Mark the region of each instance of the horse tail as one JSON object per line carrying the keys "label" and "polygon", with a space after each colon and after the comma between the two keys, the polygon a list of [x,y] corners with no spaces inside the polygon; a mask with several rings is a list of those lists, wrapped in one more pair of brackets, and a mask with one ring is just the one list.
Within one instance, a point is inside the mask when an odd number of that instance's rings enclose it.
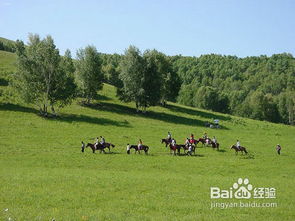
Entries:
{"label": "horse tail", "polygon": [[246,148],[244,148],[244,151],[247,155],[248,151],[247,153]]}
{"label": "horse tail", "polygon": [[115,145],[113,144],[109,144],[113,147],[115,147]]}

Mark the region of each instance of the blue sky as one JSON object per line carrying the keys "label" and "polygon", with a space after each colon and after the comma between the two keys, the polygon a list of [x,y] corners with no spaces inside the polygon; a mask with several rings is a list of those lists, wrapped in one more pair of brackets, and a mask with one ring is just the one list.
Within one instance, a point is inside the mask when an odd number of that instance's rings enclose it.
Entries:
{"label": "blue sky", "polygon": [[58,48],[63,52],[68,48],[75,54],[77,49],[84,47],[90,44],[96,46],[98,51],[105,53],[122,53],[131,44],[139,47],[141,51],[154,48],[169,55],[180,54],[190,56],[213,53],[229,55],[235,55],[240,57],[262,55],[271,55],[275,53],[289,52],[295,55],[295,0],[205,0],[201,1],[195,0],[126,0],[122,1],[108,0],[87,1],[41,0],[0,0],[0,36],[14,40],[19,39],[27,41],[28,33],[38,33],[43,37],[49,34],[53,37]]}

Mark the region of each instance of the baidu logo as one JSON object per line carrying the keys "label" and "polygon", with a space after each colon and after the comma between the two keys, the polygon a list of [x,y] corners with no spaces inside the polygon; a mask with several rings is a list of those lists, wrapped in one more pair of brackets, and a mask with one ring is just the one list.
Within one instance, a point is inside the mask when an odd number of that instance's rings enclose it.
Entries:
{"label": "baidu logo", "polygon": [[262,187],[253,188],[253,187],[252,183],[251,185],[248,178],[242,179],[244,178],[239,178],[229,189],[225,190],[223,188],[223,190],[218,187],[211,187],[210,190],[210,195],[211,199],[217,199],[221,198],[226,199],[232,198],[239,199],[262,198],[276,198],[276,189],[274,188],[260,188]]}

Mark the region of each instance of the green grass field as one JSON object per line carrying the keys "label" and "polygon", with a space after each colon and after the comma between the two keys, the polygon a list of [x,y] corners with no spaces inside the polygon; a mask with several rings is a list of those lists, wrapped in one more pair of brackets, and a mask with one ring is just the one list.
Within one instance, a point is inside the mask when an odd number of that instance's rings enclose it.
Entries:
{"label": "green grass field", "polygon": [[[166,107],[151,107],[145,115],[136,113],[134,105],[121,103],[115,96],[115,87],[105,84],[94,107],[82,107],[75,102],[61,111],[59,119],[45,119],[39,116],[34,107],[22,104],[0,103],[0,212],[0,220],[158,220],[295,220],[294,190],[295,152],[294,148],[295,138],[295,127],[251,120],[187,107],[171,103]],[[244,202],[276,202],[277,208],[231,208],[225,209],[215,208],[211,209],[211,202],[240,202],[236,199],[210,199],[210,187],[216,186],[227,190],[240,177],[249,179],[251,184],[258,187],[276,187],[276,199],[240,200]],[[160,143],[160,139],[166,137],[168,131],[172,132],[178,143],[182,143],[192,133],[199,138],[206,131],[210,137],[215,135],[221,145],[220,152],[198,145],[196,156],[172,156],[166,148]],[[94,154],[87,148],[85,153],[81,153],[80,141],[93,142],[95,137],[104,135],[107,141],[116,145],[111,154]],[[150,148],[150,155],[126,155],[126,143],[136,144],[140,137]],[[248,156],[235,155],[234,151],[228,148],[238,139],[249,151]],[[206,121],[211,121],[215,118],[219,119],[223,129],[208,129],[203,126]],[[275,149],[277,142],[282,145],[282,155],[277,155]]]}

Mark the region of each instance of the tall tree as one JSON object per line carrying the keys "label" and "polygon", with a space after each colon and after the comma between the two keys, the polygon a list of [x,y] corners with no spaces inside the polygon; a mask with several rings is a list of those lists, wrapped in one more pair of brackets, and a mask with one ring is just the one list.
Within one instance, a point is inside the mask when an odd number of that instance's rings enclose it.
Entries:
{"label": "tall tree", "polygon": [[119,76],[120,80],[124,83],[122,88],[118,90],[118,94],[120,99],[126,102],[135,101],[137,112],[140,107],[144,105],[143,98],[145,95],[144,89],[142,87],[142,80],[143,82],[145,68],[144,67],[144,61],[138,48],[133,46],[129,46],[129,47],[125,52],[124,56],[120,63],[120,68],[121,72]]}
{"label": "tall tree", "polygon": [[84,49],[81,49],[77,51],[76,71],[76,78],[78,86],[80,92],[82,97],[86,99],[86,103],[89,104],[92,99],[94,99],[97,94],[97,91],[102,89],[103,83],[103,74],[101,70],[101,66],[102,62],[99,54],[94,46],[88,46]]}
{"label": "tall tree", "polygon": [[41,40],[38,34],[29,34],[29,42],[26,48],[22,41],[17,41],[16,46],[18,59],[18,72],[17,70],[15,85],[22,98],[29,103],[33,103],[39,106],[40,112],[45,115],[47,115],[49,105],[54,113],[54,105],[61,107],[69,103],[73,97],[73,93],[66,93],[60,97],[60,93],[68,90],[69,82],[73,85],[73,81],[69,80],[61,64],[61,58],[59,54],[59,50],[57,49],[51,36],[48,36]]}

